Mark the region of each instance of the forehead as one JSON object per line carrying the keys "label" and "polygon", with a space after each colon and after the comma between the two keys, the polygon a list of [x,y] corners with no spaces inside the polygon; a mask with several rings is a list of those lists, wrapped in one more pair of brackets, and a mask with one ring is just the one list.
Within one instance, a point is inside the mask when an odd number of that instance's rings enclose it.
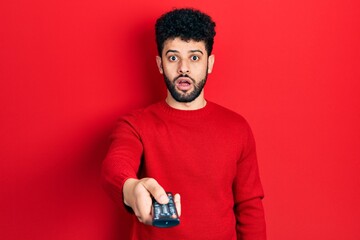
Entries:
{"label": "forehead", "polygon": [[180,53],[188,53],[195,50],[199,50],[206,54],[205,42],[203,41],[197,41],[191,40],[185,41],[180,38],[175,38],[173,39],[169,39],[164,42],[163,54],[167,52],[169,50],[174,50],[179,52]]}

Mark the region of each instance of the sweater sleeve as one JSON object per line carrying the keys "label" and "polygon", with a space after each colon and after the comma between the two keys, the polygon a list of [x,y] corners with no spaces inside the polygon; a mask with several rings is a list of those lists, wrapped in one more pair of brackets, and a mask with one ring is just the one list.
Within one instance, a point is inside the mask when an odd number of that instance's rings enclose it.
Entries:
{"label": "sweater sleeve", "polygon": [[234,200],[234,208],[236,219],[237,240],[266,240],[266,230],[262,200],[264,196],[262,186],[260,180],[254,139],[249,126],[247,125],[245,132],[245,136],[242,142],[243,146],[242,145],[243,150],[240,158],[237,163],[237,173],[233,184]]}
{"label": "sweater sleeve", "polygon": [[137,173],[140,165],[143,148],[140,136],[138,132],[134,126],[133,122],[126,118],[119,121],[117,127],[112,136],[112,141],[106,157],[102,165],[102,182],[105,189],[110,195],[116,203],[123,205],[123,191],[122,191],[124,182],[129,178],[137,178]]}

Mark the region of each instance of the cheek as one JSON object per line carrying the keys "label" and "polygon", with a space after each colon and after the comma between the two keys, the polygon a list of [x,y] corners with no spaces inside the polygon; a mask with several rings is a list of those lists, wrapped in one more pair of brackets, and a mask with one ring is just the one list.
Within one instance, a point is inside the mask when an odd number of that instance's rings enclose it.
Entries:
{"label": "cheek", "polygon": [[171,76],[175,76],[177,74],[176,67],[174,66],[165,65],[164,67],[163,65],[163,71],[166,75],[170,77]]}
{"label": "cheek", "polygon": [[200,78],[203,78],[207,73],[207,66],[206,64],[202,64],[194,67],[192,72],[194,72],[192,73]]}

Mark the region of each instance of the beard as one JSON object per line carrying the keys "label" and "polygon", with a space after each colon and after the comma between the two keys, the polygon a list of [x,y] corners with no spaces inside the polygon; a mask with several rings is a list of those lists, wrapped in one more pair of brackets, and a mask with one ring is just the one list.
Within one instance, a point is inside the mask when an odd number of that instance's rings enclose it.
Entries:
{"label": "beard", "polygon": [[[207,77],[207,71],[204,78],[205,79],[203,79],[197,83],[194,79],[187,75],[180,75],[172,80],[172,81],[167,77],[165,73],[163,74],[166,85],[172,97],[178,102],[186,103],[191,102],[197,98],[199,96],[203,89],[206,83]],[[186,77],[190,79],[192,81],[193,85],[193,90],[190,92],[177,90],[176,87],[175,81],[181,77]]]}

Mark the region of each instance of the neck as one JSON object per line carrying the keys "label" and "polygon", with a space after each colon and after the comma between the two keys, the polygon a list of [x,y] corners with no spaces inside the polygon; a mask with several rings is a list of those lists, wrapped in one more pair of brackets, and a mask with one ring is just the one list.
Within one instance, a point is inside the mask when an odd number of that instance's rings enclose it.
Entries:
{"label": "neck", "polygon": [[194,100],[191,102],[179,102],[174,99],[169,92],[168,92],[166,100],[165,100],[168,105],[173,108],[180,110],[197,110],[202,108],[205,107],[207,102],[206,101],[204,97],[204,92],[202,91],[200,95]]}

